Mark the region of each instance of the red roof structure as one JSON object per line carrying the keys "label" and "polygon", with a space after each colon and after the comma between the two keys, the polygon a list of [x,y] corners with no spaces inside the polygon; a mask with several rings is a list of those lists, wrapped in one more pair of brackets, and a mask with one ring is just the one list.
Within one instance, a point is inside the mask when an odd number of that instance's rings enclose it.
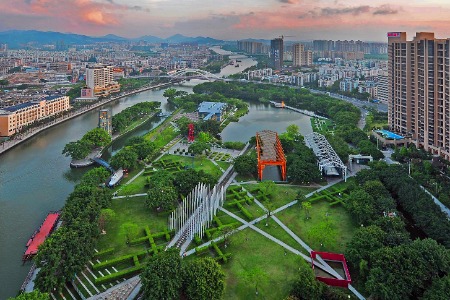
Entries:
{"label": "red roof structure", "polygon": [[[333,278],[324,277],[316,275],[316,279],[323,282],[328,285],[337,287],[341,287],[348,288],[348,285],[352,282],[351,278],[345,258],[343,254],[332,253],[326,252],[312,251],[310,253],[312,261],[314,261],[318,255],[325,261],[341,263],[344,273],[343,279]],[[314,263],[312,263],[312,267],[314,271]]]}
{"label": "red roof structure", "polygon": [[23,261],[27,260],[37,254],[38,248],[45,240],[48,236],[53,230],[59,218],[60,214],[59,212],[50,212],[47,216],[43,223],[42,223],[40,227],[32,236],[27,243],[27,248],[23,256]]}

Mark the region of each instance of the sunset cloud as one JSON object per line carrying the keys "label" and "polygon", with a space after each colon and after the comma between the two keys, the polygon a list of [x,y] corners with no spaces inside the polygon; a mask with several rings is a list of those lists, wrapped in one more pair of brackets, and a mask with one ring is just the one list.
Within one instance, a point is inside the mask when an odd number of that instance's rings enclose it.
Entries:
{"label": "sunset cloud", "polygon": [[442,37],[450,37],[450,2],[446,0],[396,0],[395,2],[383,0],[363,0],[359,1],[341,0],[229,0],[225,1],[195,0],[184,1],[174,0],[20,0],[14,1],[0,0],[0,29],[28,29],[62,31],[93,35],[101,35],[112,33],[128,37],[136,37],[144,35],[156,35],[165,37],[178,33],[192,36],[207,35],[215,38],[228,39],[236,39],[252,37],[259,38],[271,38],[281,35],[293,35],[299,39],[324,38],[385,40],[386,31],[399,30],[406,31],[410,34],[418,30],[434,31]]}

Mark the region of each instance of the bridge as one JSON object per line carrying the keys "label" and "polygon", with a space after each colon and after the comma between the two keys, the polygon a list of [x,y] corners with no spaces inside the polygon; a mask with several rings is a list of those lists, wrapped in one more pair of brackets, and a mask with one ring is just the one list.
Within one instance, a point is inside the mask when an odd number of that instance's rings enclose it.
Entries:
{"label": "bridge", "polygon": [[279,166],[281,170],[281,180],[286,182],[286,159],[277,133],[273,131],[268,130],[264,130],[256,133],[256,146],[257,150],[258,172],[258,178],[263,181],[263,171],[266,166]]}
{"label": "bridge", "polygon": [[116,172],[115,171],[109,164],[109,163],[102,159],[98,157],[96,157],[92,159],[93,161],[101,166],[105,167],[107,169],[112,173]]}
{"label": "bridge", "polygon": [[329,176],[338,176],[342,174],[344,180],[346,181],[347,175],[347,168],[329,143],[324,136],[318,133],[314,132],[305,136],[305,142],[308,147],[312,149],[318,159],[318,163],[319,169],[324,175]]}
{"label": "bridge", "polygon": [[167,75],[159,75],[143,74],[135,76],[129,76],[129,78],[168,78],[172,81],[178,81],[190,79],[202,79],[212,81],[220,80],[225,81],[230,81],[224,78],[223,78],[204,70],[191,68],[187,68],[183,69],[179,69],[173,71]]}

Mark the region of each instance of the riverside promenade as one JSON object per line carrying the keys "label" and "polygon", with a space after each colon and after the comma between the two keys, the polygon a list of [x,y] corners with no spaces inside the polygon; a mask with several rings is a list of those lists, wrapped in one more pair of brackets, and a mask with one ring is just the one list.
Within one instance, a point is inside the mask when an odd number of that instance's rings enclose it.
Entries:
{"label": "riverside promenade", "polygon": [[0,155],[5,152],[11,149],[30,138],[45,130],[88,112],[108,103],[119,99],[125,97],[142,92],[148,90],[165,87],[171,85],[170,81],[169,83],[163,83],[152,86],[148,86],[135,90],[125,93],[122,95],[104,99],[102,100],[83,107],[78,110],[63,114],[63,115],[45,124],[33,127],[22,133],[20,133],[20,136],[14,139],[5,141],[0,144]]}

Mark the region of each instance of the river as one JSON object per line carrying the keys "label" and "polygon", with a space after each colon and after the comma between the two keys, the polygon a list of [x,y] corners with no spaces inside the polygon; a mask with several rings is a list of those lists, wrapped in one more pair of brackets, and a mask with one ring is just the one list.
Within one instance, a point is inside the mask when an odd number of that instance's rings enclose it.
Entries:
{"label": "river", "polygon": [[[59,125],[53,127],[33,137],[0,156],[0,300],[15,296],[25,278],[30,267],[30,262],[22,266],[21,258],[25,249],[25,245],[30,236],[39,226],[49,211],[60,209],[64,204],[67,197],[86,169],[69,169],[70,158],[60,155],[65,143],[79,139],[89,130],[97,126],[98,110],[93,110]],[[222,136],[225,141],[231,140],[246,141],[259,130],[270,129],[282,132],[292,123],[299,125],[301,133],[306,134],[312,131],[309,121],[309,117],[283,109],[277,109],[267,105],[252,103],[248,114],[237,123],[232,123],[223,131]],[[103,108],[110,108],[114,114],[137,103],[145,101],[161,101],[163,113],[173,111],[163,96],[163,90],[151,90],[123,98],[113,103],[106,104]],[[146,124],[114,143],[112,149],[113,153],[121,148],[129,137],[143,134],[160,123],[163,119],[157,119]],[[192,86],[175,86],[176,89],[192,92]],[[194,85],[199,82],[192,80],[188,85]],[[249,64],[253,63],[250,58]]]}

